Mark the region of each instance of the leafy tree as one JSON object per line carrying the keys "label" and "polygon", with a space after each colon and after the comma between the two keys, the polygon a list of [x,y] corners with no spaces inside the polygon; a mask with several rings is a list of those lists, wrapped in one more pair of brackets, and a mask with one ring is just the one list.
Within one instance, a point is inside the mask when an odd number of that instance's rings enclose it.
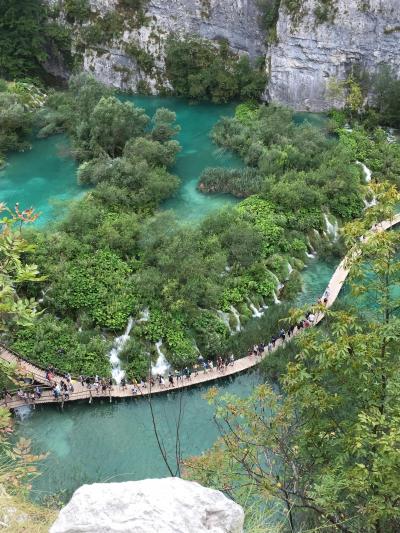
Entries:
{"label": "leafy tree", "polygon": [[52,304],[55,310],[73,313],[73,317],[76,317],[83,312],[89,317],[93,324],[113,330],[119,330],[123,329],[136,304],[135,290],[130,276],[131,272],[127,264],[123,262],[120,258],[111,252],[104,250],[100,250],[94,254],[79,256],[74,262],[68,261],[60,266],[62,273],[59,278],[53,281],[51,294]]}
{"label": "leafy tree", "polygon": [[[291,531],[320,527],[347,533],[392,532],[399,530],[400,513],[396,486],[400,464],[399,401],[400,390],[398,345],[400,341],[399,298],[400,269],[397,257],[400,238],[398,232],[368,231],[370,225],[390,216],[399,197],[395,189],[380,188],[376,190],[381,204],[369,211],[365,220],[350,224],[346,230],[346,242],[350,248],[348,265],[351,269],[350,281],[353,299],[370,292],[376,294],[374,308],[327,311],[330,327],[309,329],[300,336],[296,357],[288,366],[283,381],[283,397],[276,394],[269,385],[261,385],[247,399],[237,399],[231,395],[219,398],[216,391],[211,391],[208,398],[216,404],[216,421],[221,432],[221,438],[209,454],[186,462],[188,476],[224,490],[234,498],[238,498],[243,487],[255,486],[261,510],[280,501],[282,519],[286,520]],[[303,311],[295,311],[291,320],[297,320]]]}
{"label": "leafy tree", "polygon": [[103,376],[110,376],[110,366],[107,352],[110,348],[110,343],[106,341],[99,331],[91,331],[79,332],[73,322],[67,319],[60,320],[49,314],[44,314],[32,327],[18,330],[15,335],[12,347],[19,353],[42,366],[46,367],[50,365],[77,376],[81,374],[86,375],[92,375],[99,374]]}
{"label": "leafy tree", "polygon": [[169,141],[179,133],[180,127],[174,124],[176,120],[176,113],[172,112],[165,108],[158,108],[152,120],[153,123],[152,132],[151,134],[154,141],[164,143]]}
{"label": "leafy tree", "polygon": [[40,65],[46,58],[46,54],[44,50],[44,44],[45,36],[43,31],[45,16],[45,11],[41,1],[35,0],[1,0],[0,5],[0,76],[9,79],[18,78],[38,74],[40,70]]}
{"label": "leafy tree", "polygon": [[7,151],[20,150],[30,146],[26,139],[27,135],[31,132],[33,120],[33,115],[31,110],[26,109],[21,100],[17,95],[6,92],[0,92],[0,159],[4,156]]}
{"label": "leafy tree", "polygon": [[372,86],[374,93],[374,98],[373,103],[379,113],[380,123],[392,126],[397,128],[400,127],[400,82],[391,68],[385,64],[379,70],[377,74],[373,77]]}
{"label": "leafy tree", "polygon": [[248,58],[236,56],[229,48],[229,43],[223,40],[218,43],[214,43],[197,37],[189,37],[182,39],[171,37],[167,43],[166,54],[166,62],[167,74],[177,95],[198,99],[209,99],[215,102],[225,102],[235,98],[253,98],[258,99],[265,88],[266,77],[262,64],[252,66]]}
{"label": "leafy tree", "polygon": [[0,204],[0,210],[2,214],[0,236],[0,332],[8,332],[16,326],[30,326],[37,315],[37,304],[35,300],[26,298],[23,291],[24,284],[31,282],[37,283],[45,279],[39,275],[37,265],[26,262],[25,256],[34,251],[34,247],[25,240],[22,233],[22,226],[36,220],[37,216],[31,208],[21,212],[17,205],[14,213],[3,204]]}
{"label": "leafy tree", "polygon": [[91,145],[97,145],[109,156],[114,157],[121,155],[126,142],[131,138],[143,135],[148,119],[143,109],[139,109],[127,102],[123,103],[114,97],[103,98],[98,102],[91,115],[89,124],[90,132],[90,141]]}

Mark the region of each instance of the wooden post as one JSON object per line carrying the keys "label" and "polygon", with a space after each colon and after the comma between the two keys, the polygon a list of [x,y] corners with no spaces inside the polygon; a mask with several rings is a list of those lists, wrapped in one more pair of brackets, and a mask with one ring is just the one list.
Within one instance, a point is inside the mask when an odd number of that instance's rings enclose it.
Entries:
{"label": "wooden post", "polygon": [[89,390],[89,404],[93,403],[92,402],[92,392],[90,388]]}
{"label": "wooden post", "polygon": [[109,389],[109,402],[112,403],[112,397],[111,392],[112,392],[110,387]]}

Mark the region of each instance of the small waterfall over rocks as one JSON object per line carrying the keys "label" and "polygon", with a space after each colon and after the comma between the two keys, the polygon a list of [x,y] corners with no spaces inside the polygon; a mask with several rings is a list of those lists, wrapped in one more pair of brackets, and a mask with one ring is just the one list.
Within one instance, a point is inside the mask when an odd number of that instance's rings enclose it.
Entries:
{"label": "small waterfall over rocks", "polygon": [[141,316],[139,320],[136,322],[140,323],[144,322],[148,322],[150,318],[150,312],[148,308],[146,308],[142,311],[141,312]]}
{"label": "small waterfall over rocks", "polygon": [[232,336],[234,334],[230,325],[229,316],[230,316],[229,314],[224,312],[221,310],[217,310],[217,314],[224,324],[225,324],[229,331]]}
{"label": "small waterfall over rocks", "polygon": [[276,293],[277,292],[273,291],[273,295],[274,303],[276,304],[280,304],[281,302],[278,298]]}
{"label": "small waterfall over rocks", "polygon": [[168,371],[170,368],[170,366],[167,360],[165,355],[161,350],[161,348],[163,344],[162,340],[159,340],[156,344],[156,348],[158,356],[157,360],[155,365],[152,365],[151,371],[153,376],[160,375],[164,376]]}
{"label": "small waterfall over rocks", "polygon": [[119,337],[115,338],[112,348],[109,353],[109,359],[111,364],[112,370],[112,376],[118,385],[124,376],[125,376],[125,372],[121,368],[121,364],[120,355],[124,347],[128,341],[130,337],[130,333],[134,323],[133,317],[130,317],[125,331],[123,335]]}
{"label": "small waterfall over rocks", "polygon": [[287,265],[288,271],[288,276],[289,278],[292,273],[293,271],[293,268],[289,261],[288,261]]}
{"label": "small waterfall over rocks", "polygon": [[377,205],[377,200],[375,196],[373,196],[370,202],[365,198],[363,199],[365,208],[366,209],[373,207]]}
{"label": "small waterfall over rocks", "polygon": [[249,304],[249,308],[251,309],[253,318],[260,318],[264,315],[265,311],[265,308],[264,310],[258,309],[257,308],[252,301],[248,298],[247,299],[247,300]]}
{"label": "small waterfall over rocks", "polygon": [[231,304],[230,309],[236,320],[236,332],[240,332],[241,330],[241,326],[240,315],[237,309],[232,305]]}
{"label": "small waterfall over rocks", "polygon": [[367,183],[371,182],[372,177],[372,173],[370,169],[363,163],[358,161],[356,161],[356,164],[362,167],[362,168],[364,175],[365,182]]}
{"label": "small waterfall over rocks", "polygon": [[338,238],[338,232],[339,228],[336,219],[334,225],[330,222],[326,213],[324,213],[324,219],[328,235],[329,235],[334,238],[333,239],[335,242]]}
{"label": "small waterfall over rocks", "polygon": [[32,413],[32,407],[29,405],[22,405],[14,409],[14,414],[19,420],[23,421],[30,417]]}

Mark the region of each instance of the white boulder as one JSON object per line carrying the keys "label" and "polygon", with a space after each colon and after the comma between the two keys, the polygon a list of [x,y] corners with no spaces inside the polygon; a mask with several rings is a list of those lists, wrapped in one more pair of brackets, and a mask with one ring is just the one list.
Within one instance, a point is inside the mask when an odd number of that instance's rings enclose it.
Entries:
{"label": "white boulder", "polygon": [[166,478],[130,482],[84,485],[75,492],[70,502],[61,511],[55,523],[50,529],[50,533],[76,533],[80,532],[97,533],[127,532],[146,533],[243,533],[244,512],[242,508],[218,491],[202,487],[200,484],[175,478]]}

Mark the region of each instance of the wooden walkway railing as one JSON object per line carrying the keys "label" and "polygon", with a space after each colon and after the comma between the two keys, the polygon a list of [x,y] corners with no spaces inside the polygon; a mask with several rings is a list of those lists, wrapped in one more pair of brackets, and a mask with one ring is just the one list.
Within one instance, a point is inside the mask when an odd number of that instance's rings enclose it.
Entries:
{"label": "wooden walkway railing", "polygon": [[[68,401],[74,401],[88,399],[90,403],[96,398],[108,398],[110,402],[115,398],[148,396],[150,394],[159,394],[186,388],[210,382],[245,371],[254,367],[269,353],[265,350],[261,357],[253,356],[247,356],[237,360],[226,368],[223,373],[214,368],[205,372],[201,370],[196,374],[192,374],[191,379],[183,378],[178,381],[174,378],[175,386],[170,388],[167,382],[165,386],[158,385],[143,387],[137,387],[138,392],[133,395],[131,384],[124,388],[120,385],[116,385],[104,392],[102,391],[96,392],[92,386],[90,390],[79,382],[73,382],[74,392],[70,394]],[[38,382],[48,387],[49,383],[47,379],[45,370],[26,360],[10,350],[0,345],[0,357],[4,360],[15,364],[25,373],[32,376]],[[327,287],[329,295],[326,307],[330,308],[336,300],[349,273],[347,263],[349,256],[347,255],[341,262],[331,278]],[[0,406],[4,406],[13,409],[29,404],[64,403],[61,398],[54,398],[52,391],[44,387],[42,397],[33,402],[25,401],[16,396],[0,402]],[[375,232],[385,231],[400,223],[400,213],[392,219],[384,221],[369,230]],[[316,316],[315,325],[321,322],[325,316],[322,312]],[[58,382],[62,379],[62,374],[56,374],[53,379]],[[275,344],[275,349],[281,346],[283,341],[279,338]],[[288,342],[299,333],[296,328]],[[368,240],[368,234],[363,238]]]}

